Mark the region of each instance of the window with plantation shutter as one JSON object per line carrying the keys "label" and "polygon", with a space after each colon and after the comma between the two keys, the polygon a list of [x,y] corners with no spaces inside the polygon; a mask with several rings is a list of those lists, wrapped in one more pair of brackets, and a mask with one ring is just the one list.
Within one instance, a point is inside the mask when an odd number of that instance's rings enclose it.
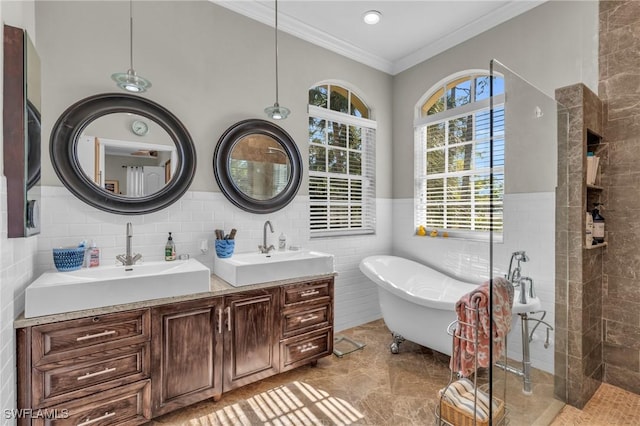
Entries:
{"label": "window with plantation shutter", "polygon": [[375,121],[369,119],[369,110],[359,97],[347,89],[334,85],[314,86],[309,92],[309,175],[310,227],[311,237],[333,236],[375,233]]}
{"label": "window with plantation shutter", "polygon": [[[504,87],[502,78],[494,77],[492,111],[490,110],[489,75],[467,75],[452,79],[437,87],[417,106],[415,125],[415,199],[414,221],[417,232],[422,225],[427,233],[434,229],[454,237],[477,239],[488,237],[489,231],[502,232],[504,177]],[[491,148],[493,148],[493,159],[491,162]]]}

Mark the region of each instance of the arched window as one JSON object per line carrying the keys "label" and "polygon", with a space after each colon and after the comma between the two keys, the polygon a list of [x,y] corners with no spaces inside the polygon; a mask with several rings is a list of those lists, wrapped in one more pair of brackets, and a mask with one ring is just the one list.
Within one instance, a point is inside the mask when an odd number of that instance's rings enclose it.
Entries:
{"label": "arched window", "polygon": [[[434,229],[448,232],[449,236],[476,239],[491,230],[502,232],[502,211],[504,183],[504,80],[498,76],[493,78],[493,123],[490,108],[490,76],[485,72],[467,72],[451,76],[432,88],[416,106],[414,127],[415,167],[415,201],[414,218],[416,230],[422,225],[428,233]],[[493,139],[493,162],[490,157],[491,135]],[[494,213],[490,219],[490,208]]]}
{"label": "arched window", "polygon": [[347,88],[333,84],[320,84],[309,89],[309,173],[310,227],[311,237],[362,234],[375,232],[375,134],[376,122],[370,119],[371,111],[360,97]]}

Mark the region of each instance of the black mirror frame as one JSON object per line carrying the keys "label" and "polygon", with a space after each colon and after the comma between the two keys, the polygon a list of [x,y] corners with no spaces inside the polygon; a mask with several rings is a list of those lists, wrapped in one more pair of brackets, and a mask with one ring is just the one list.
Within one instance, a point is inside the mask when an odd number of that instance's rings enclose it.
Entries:
{"label": "black mirror frame", "polygon": [[[259,119],[248,119],[236,123],[226,130],[220,138],[215,149],[213,161],[214,174],[219,187],[228,200],[241,209],[250,213],[265,214],[280,210],[290,203],[295,197],[301,184],[303,167],[301,155],[295,142],[285,130],[271,122]],[[246,195],[236,186],[231,177],[230,170],[230,155],[237,141],[251,134],[257,134],[269,136],[281,144],[291,164],[291,173],[286,186],[279,194],[269,200],[257,200]]]}
{"label": "black mirror frame", "polygon": [[[176,116],[157,103],[138,96],[128,94],[106,93],[88,97],[73,104],[59,117],[52,130],[50,141],[50,156],[55,171],[62,182],[76,197],[98,209],[112,213],[134,215],[155,212],[175,203],[189,188],[196,171],[196,150],[190,135],[185,127]],[[156,193],[143,197],[133,198],[111,193],[97,185],[87,177],[78,161],[76,154],[77,141],[85,128],[93,121],[105,115],[115,113],[130,113],[145,117],[159,124],[170,136],[177,148],[178,160],[175,174],[169,183]]]}

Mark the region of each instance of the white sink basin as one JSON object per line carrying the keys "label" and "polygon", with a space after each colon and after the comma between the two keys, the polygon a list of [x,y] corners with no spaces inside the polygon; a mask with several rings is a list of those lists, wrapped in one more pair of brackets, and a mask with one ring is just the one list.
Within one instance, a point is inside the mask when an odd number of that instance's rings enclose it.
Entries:
{"label": "white sink basin", "polygon": [[528,313],[538,311],[541,309],[541,303],[538,297],[531,298],[527,296],[527,303],[523,304],[519,303],[519,297],[520,293],[518,288],[514,292],[514,300],[512,310],[512,314]]}
{"label": "white sink basin", "polygon": [[221,259],[216,257],[214,263],[214,273],[230,284],[235,287],[307,276],[328,274],[334,272],[334,255],[315,251],[302,250],[294,251],[272,252],[268,254],[252,253],[244,253],[234,254],[231,258]]}
{"label": "white sink basin", "polygon": [[125,271],[124,266],[102,266],[67,272],[45,272],[27,287],[25,295],[25,318],[48,315],[167,297],[171,297],[210,291],[210,269],[193,259],[186,260],[147,262],[133,266],[131,271]]}

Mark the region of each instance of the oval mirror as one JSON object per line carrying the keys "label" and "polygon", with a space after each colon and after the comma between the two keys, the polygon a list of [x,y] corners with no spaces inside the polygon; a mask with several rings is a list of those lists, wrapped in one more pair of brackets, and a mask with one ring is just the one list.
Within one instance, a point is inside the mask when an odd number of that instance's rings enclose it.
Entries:
{"label": "oval mirror", "polygon": [[83,99],[69,107],[58,119],[51,134],[50,153],[54,169],[65,186],[77,197],[96,208],[113,213],[130,214],[142,214],[159,210],[177,201],[186,191],[194,177],[196,166],[196,153],[191,137],[182,123],[170,112],[158,104],[147,99],[127,94],[100,94]]}
{"label": "oval mirror", "polygon": [[219,140],[215,150],[213,164],[216,180],[222,192],[233,204],[246,211],[254,213],[269,213],[281,209],[292,201],[300,186],[302,175],[302,160],[296,144],[286,131],[269,121],[257,119],[250,119],[236,123],[224,132]]}

